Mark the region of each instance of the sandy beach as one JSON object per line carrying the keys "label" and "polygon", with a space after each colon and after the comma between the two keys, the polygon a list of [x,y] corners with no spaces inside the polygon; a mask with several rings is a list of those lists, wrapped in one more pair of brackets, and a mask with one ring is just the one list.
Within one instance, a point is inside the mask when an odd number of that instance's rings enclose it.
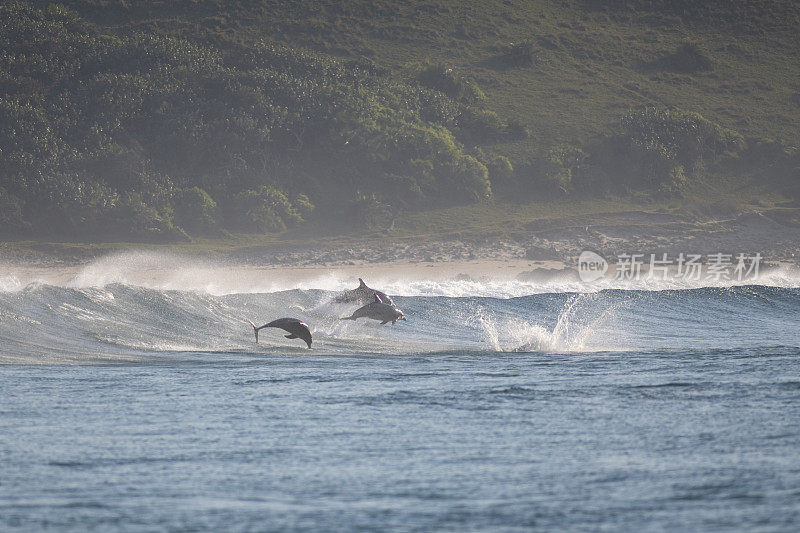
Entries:
{"label": "sandy beach", "polygon": [[695,220],[675,215],[632,212],[607,215],[594,223],[587,217],[529,223],[529,233],[498,237],[489,235],[442,239],[377,239],[338,246],[330,243],[317,244],[310,240],[290,245],[253,246],[203,252],[189,251],[163,246],[100,253],[92,257],[47,252],[46,248],[5,243],[0,244],[0,279],[23,285],[36,281],[60,285],[80,285],[120,282],[161,286],[194,287],[203,280],[214,280],[214,286],[221,290],[241,286],[258,286],[273,290],[295,287],[330,286],[325,280],[354,281],[359,277],[370,279],[425,279],[433,281],[490,277],[499,280],[521,279],[535,280],[575,270],[580,252],[593,250],[613,263],[622,254],[667,254],[672,260],[680,254],[760,254],[765,265],[796,265],[800,254],[800,223],[794,210],[785,212],[745,213],[730,219]]}

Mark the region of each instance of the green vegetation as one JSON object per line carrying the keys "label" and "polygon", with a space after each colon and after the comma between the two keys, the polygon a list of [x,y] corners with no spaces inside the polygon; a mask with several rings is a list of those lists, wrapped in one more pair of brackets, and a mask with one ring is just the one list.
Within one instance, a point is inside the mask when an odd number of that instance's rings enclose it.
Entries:
{"label": "green vegetation", "polygon": [[527,1],[429,0],[418,2],[215,0],[85,0],[62,4],[30,0],[0,4],[0,125],[0,173],[0,236],[172,242],[231,236],[229,232],[281,232],[300,227],[340,231],[356,226],[381,228],[417,217],[434,208],[493,202],[578,202],[615,196],[648,202],[677,199],[687,205],[730,194],[748,202],[768,188],[787,199],[800,197],[800,93],[798,64],[800,5],[790,0],[692,1],[617,0]]}
{"label": "green vegetation", "polygon": [[479,107],[478,89],[441,71],[423,79],[430,82],[437,73],[468,94],[449,94],[381,77],[369,63],[345,62],[275,44],[213,46],[153,33],[104,34],[65,7],[54,6],[41,10],[22,3],[0,7],[5,92],[0,98],[0,118],[11,127],[0,137],[0,180],[12,225],[40,234],[70,236],[90,234],[100,238],[131,237],[152,240],[175,240],[227,230],[273,232],[302,223],[318,204],[323,215],[332,216],[360,192],[392,197],[394,207],[417,208],[436,202],[465,202],[492,196],[486,165],[467,152],[455,136],[486,136],[499,117]]}

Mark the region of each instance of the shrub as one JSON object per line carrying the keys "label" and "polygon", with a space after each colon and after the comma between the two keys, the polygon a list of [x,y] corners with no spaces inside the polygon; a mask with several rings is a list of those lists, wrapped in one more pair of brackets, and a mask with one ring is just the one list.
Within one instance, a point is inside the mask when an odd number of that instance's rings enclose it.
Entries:
{"label": "shrub", "polygon": [[293,203],[296,210],[303,220],[307,220],[310,215],[311,215],[315,208],[314,204],[310,200],[307,195],[303,194],[296,195]]}
{"label": "shrub", "polygon": [[503,68],[518,67],[531,65],[534,59],[532,43],[527,40],[517,43],[510,43],[502,48],[501,52],[496,58],[496,64]]}
{"label": "shrub", "polygon": [[234,218],[242,231],[251,232],[274,232],[281,231],[304,221],[285,195],[276,188],[269,186],[262,186],[254,190],[246,190],[236,195],[233,209],[236,214]]}
{"label": "shrub", "polygon": [[553,190],[558,190],[565,194],[571,191],[573,184],[573,173],[583,162],[586,158],[586,154],[580,149],[574,146],[564,144],[551,148],[546,155],[545,176],[547,182]]}
{"label": "shrub", "polygon": [[117,206],[110,214],[108,219],[110,234],[114,236],[125,236],[149,242],[189,241],[190,237],[181,229],[175,227],[170,219],[155,208],[144,201],[139,193],[133,192],[124,194]]}
{"label": "shrub", "polygon": [[665,56],[657,60],[650,64],[651,68],[671,71],[673,72],[689,74],[712,70],[713,66],[711,59],[706,55],[696,43],[688,42],[684,42],[672,53]]}
{"label": "shrub", "polygon": [[682,196],[684,193],[688,184],[688,180],[685,174],[684,167],[679,164],[671,166],[666,179],[662,181],[658,188],[659,193],[665,196]]}
{"label": "shrub", "polygon": [[496,139],[507,129],[499,117],[494,111],[467,106],[462,111],[458,119],[459,134],[464,138],[477,142],[484,142]]}
{"label": "shrub", "polygon": [[490,179],[492,183],[503,183],[507,184],[512,181],[514,173],[513,166],[507,157],[501,155],[497,155],[488,162],[487,167]]}
{"label": "shrub", "polygon": [[368,229],[375,229],[389,227],[386,223],[387,218],[391,218],[391,207],[386,204],[374,193],[369,195],[357,192],[355,196],[348,204],[346,214],[347,219],[352,225]]}
{"label": "shrub", "polygon": [[509,118],[507,126],[507,133],[514,139],[520,140],[525,139],[531,136],[531,132],[529,128],[517,118]]}
{"label": "shrub", "polygon": [[475,83],[465,79],[456,72],[454,68],[443,63],[434,63],[428,61],[416,66],[417,73],[416,78],[419,83],[424,86],[441,92],[457,100],[461,100],[468,103],[475,103],[485,100],[485,95]]}
{"label": "shrub", "polygon": [[197,187],[178,190],[173,196],[174,218],[176,224],[191,234],[201,234],[210,235],[219,233],[219,218],[217,204],[206,191]]}
{"label": "shrub", "polygon": [[470,155],[463,155],[439,168],[446,186],[442,196],[448,196],[453,200],[469,200],[473,201],[491,198],[492,192],[487,168],[474,157]]}
{"label": "shrub", "polygon": [[383,182],[386,184],[381,188],[386,190],[391,200],[393,207],[405,207],[422,204],[425,198],[421,188],[416,178],[405,174],[388,173],[383,176]]}
{"label": "shrub", "polygon": [[701,173],[706,160],[713,160],[726,151],[741,149],[744,145],[743,138],[738,133],[707,120],[699,114],[677,110],[664,110],[652,108],[646,108],[631,113],[622,119],[623,134],[620,140],[626,153],[627,161],[634,173],[638,173],[649,184],[658,186],[663,182],[671,180],[670,174],[678,164],[693,174]]}

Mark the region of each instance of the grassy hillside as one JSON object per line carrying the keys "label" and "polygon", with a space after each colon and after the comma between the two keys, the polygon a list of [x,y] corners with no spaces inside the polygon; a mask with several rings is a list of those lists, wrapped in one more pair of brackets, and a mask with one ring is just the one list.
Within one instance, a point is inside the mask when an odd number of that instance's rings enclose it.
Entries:
{"label": "grassy hillside", "polygon": [[[517,158],[560,142],[581,142],[603,134],[631,107],[659,105],[681,107],[751,137],[779,138],[794,144],[800,141],[800,64],[795,59],[800,46],[800,4],[791,0],[697,1],[685,0],[575,0],[563,2],[520,0],[487,1],[433,0],[415,2],[349,1],[120,2],[77,2],[75,8],[91,20],[117,28],[138,28],[221,41],[251,42],[263,38],[350,58],[368,58],[402,76],[410,63],[427,59],[446,62],[464,75],[477,81],[498,114],[519,117],[531,126],[535,136],[524,142],[500,143],[498,149]],[[668,60],[686,42],[695,43],[710,62],[708,69],[683,69]],[[506,46],[528,40],[533,48],[530,65],[508,66],[501,60]]]}
{"label": "grassy hillside", "polygon": [[[95,238],[176,238],[254,229],[271,233],[310,220],[307,229],[380,225],[396,219],[396,229],[437,218],[430,208],[493,199],[537,206],[520,212],[531,214],[549,203],[622,197],[624,202],[781,202],[800,195],[800,65],[794,57],[800,48],[800,4],[790,0],[715,0],[427,1],[412,2],[364,1],[81,0],[60,8],[45,0],[5,4],[5,31],[30,20],[27,39],[7,38],[2,49],[0,103],[26,141],[0,139],[0,157],[19,154],[0,174],[0,205],[6,235],[49,233],[56,227],[66,236],[95,234]],[[494,210],[489,203],[464,214]]]}
{"label": "grassy hillside", "polygon": [[356,61],[346,62],[278,44],[261,42],[245,44],[203,42],[147,31],[108,33],[62,5],[36,9],[22,3],[0,6],[0,65],[4,91],[0,98],[0,118],[12,127],[0,133],[0,203],[5,204],[5,230],[13,226],[51,234],[94,234],[103,239],[123,235],[179,239],[187,231],[198,234],[234,229],[242,231],[279,231],[308,219],[316,203],[326,218],[350,215],[367,218],[385,205],[377,194],[393,198],[392,208],[421,208],[433,201],[468,202],[492,196],[487,167],[456,139],[484,133],[503,135],[503,124],[485,122],[480,93],[473,85],[452,79],[466,93],[449,95],[418,85],[391,79],[373,65]]}

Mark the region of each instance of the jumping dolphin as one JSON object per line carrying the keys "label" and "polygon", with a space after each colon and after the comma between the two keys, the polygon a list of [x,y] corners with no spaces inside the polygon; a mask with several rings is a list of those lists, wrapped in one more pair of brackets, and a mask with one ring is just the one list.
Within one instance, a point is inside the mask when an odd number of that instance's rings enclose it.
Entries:
{"label": "jumping dolphin", "polygon": [[355,320],[363,317],[381,321],[381,326],[391,321],[393,325],[399,320],[406,320],[404,313],[392,304],[384,303],[379,295],[375,294],[375,301],[358,309],[349,317],[342,317],[341,320]]}
{"label": "jumping dolphin", "polygon": [[253,322],[248,320],[254,331],[256,342],[258,343],[259,330],[268,327],[273,327],[283,329],[291,334],[285,336],[286,338],[291,339],[299,338],[305,341],[310,349],[312,342],[312,336],[310,331],[308,325],[295,318],[289,318],[288,317],[274,320],[264,325],[257,327]]}
{"label": "jumping dolphin", "polygon": [[363,305],[370,303],[374,300],[374,296],[378,295],[383,303],[394,305],[393,301],[389,296],[382,292],[368,287],[361,278],[358,278],[360,286],[355,289],[346,291],[332,300],[336,303],[359,303]]}

